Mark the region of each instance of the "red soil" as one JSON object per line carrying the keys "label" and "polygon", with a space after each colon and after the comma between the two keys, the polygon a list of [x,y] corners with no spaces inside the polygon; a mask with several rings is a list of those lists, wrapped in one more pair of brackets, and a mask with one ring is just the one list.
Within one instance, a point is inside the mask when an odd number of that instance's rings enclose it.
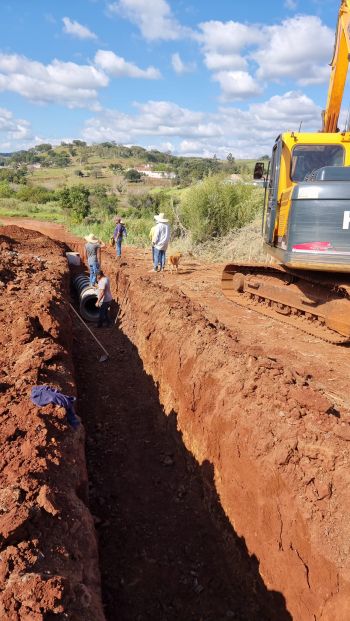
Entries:
{"label": "red soil", "polygon": [[[220,266],[207,266],[192,260],[184,261],[179,275],[146,273],[150,267],[148,253],[127,248],[119,267],[111,251],[105,252],[104,266],[114,282],[120,309],[121,329],[136,347],[146,372],[153,377],[180,452],[174,447],[163,449],[170,437],[162,434],[154,411],[156,395],[136,367],[135,350],[117,331],[101,331],[104,345],[111,348],[112,359],[94,375],[92,368],[82,368],[81,387],[86,372],[86,395],[81,394],[88,426],[91,420],[92,470],[107,465],[107,474],[119,463],[121,481],[111,495],[99,475],[93,485],[95,492],[94,513],[102,516],[101,555],[106,555],[108,536],[115,532],[112,546],[119,559],[116,564],[106,559],[105,593],[111,621],[116,600],[123,602],[121,619],[188,619],[197,606],[203,619],[225,619],[224,608],[238,618],[307,621],[348,621],[350,615],[349,496],[347,486],[349,468],[350,406],[347,393],[350,367],[348,349],[332,346],[274,321],[233,305],[219,292]],[[228,569],[228,584],[217,590],[226,606],[211,610],[212,599],[201,594],[189,613],[163,611],[155,614],[151,604],[144,613],[138,595],[159,586],[164,594],[164,582],[180,583],[173,566],[180,540],[172,529],[161,526],[173,515],[177,516],[186,541],[196,538],[189,556],[196,556],[202,530],[202,547],[209,551],[203,562],[212,562],[216,574],[215,555],[210,552],[212,541]],[[171,502],[183,477],[194,511],[199,511],[201,495],[211,507],[204,523],[197,521],[192,529],[172,507],[167,512],[161,503]],[[151,537],[152,527],[159,528],[162,552],[168,539],[169,558],[164,558],[163,574],[155,573],[151,581],[155,543],[137,553],[137,543]],[[237,534],[243,538],[249,552],[257,557],[263,582],[241,556],[246,590],[237,583]],[[172,478],[171,465],[155,466],[156,457],[184,463]],[[242,592],[248,608],[242,608],[242,599],[233,598],[238,606],[232,610],[229,593]],[[161,488],[168,482],[173,493],[157,498],[157,479]],[[49,234],[66,240],[65,230],[50,225]],[[186,474],[188,460],[195,472],[194,490]],[[211,531],[208,526],[220,513],[224,525]],[[76,353],[80,362],[88,357],[82,343]],[[115,428],[119,400],[125,412]],[[100,457],[111,438],[111,456]],[[254,584],[259,584],[257,600],[250,599]],[[169,600],[176,610],[176,595],[169,590]],[[93,389],[101,382],[104,390],[93,397]],[[135,384],[144,404],[134,401]],[[267,589],[276,591],[285,597],[274,599]],[[134,473],[147,477],[136,485]],[[139,505],[138,519],[128,523]],[[99,398],[105,395],[106,407],[101,409]],[[154,455],[147,447],[155,438]],[[123,567],[122,583],[115,585]],[[220,540],[219,531],[229,534]]]}
{"label": "red soil", "polygon": [[97,548],[92,519],[87,507],[87,477],[84,452],[84,434],[82,425],[76,433],[67,425],[64,409],[52,405],[39,409],[29,400],[32,385],[48,383],[68,394],[75,394],[71,353],[71,324],[67,306],[68,276],[63,246],[37,233],[12,226],[0,228],[1,351],[0,362],[0,538],[1,551],[0,580],[0,621],[48,621],[54,619],[77,621],[104,621],[100,602]]}

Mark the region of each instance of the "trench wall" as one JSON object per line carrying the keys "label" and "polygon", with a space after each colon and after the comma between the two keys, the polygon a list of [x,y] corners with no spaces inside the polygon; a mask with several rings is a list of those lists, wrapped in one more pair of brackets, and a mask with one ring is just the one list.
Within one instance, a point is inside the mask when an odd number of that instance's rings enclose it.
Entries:
{"label": "trench wall", "polygon": [[[118,302],[121,327],[138,349],[146,371],[155,379],[166,414],[175,411],[185,444],[201,464],[206,459],[214,465],[216,486],[223,507],[235,531],[245,539],[249,552],[258,557],[262,577],[268,588],[282,593],[294,621],[347,621],[350,617],[350,593],[349,522],[347,518],[350,509],[347,488],[349,477],[349,425],[342,422],[332,404],[313,384],[311,373],[301,375],[275,358],[267,357],[258,345],[247,352],[241,345],[239,335],[206,318],[202,308],[180,292],[167,287],[165,282],[134,272],[131,265],[116,272],[115,291]],[[114,262],[109,262],[109,274],[114,270]]]}
{"label": "trench wall", "polygon": [[82,425],[75,431],[68,425],[64,409],[51,405],[38,409],[30,399],[32,385],[51,384],[66,394],[76,395],[71,354],[72,334],[68,304],[69,278],[64,246],[36,232],[9,226],[0,228],[0,309],[1,313],[0,352],[0,617],[2,621],[47,621],[52,618],[73,621],[104,621],[100,593],[97,545],[92,517],[87,506],[88,489],[84,450],[84,431]]}

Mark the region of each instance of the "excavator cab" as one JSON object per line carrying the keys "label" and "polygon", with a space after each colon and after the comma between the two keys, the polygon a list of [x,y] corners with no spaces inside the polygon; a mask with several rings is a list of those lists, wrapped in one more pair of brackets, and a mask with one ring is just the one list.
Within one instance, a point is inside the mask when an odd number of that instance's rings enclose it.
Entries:
{"label": "excavator cab", "polygon": [[280,263],[289,268],[350,272],[350,232],[347,227],[346,215],[350,210],[350,137],[349,133],[319,134],[299,134],[292,132],[278,136],[273,149],[270,169],[264,201],[263,236],[266,250]]}

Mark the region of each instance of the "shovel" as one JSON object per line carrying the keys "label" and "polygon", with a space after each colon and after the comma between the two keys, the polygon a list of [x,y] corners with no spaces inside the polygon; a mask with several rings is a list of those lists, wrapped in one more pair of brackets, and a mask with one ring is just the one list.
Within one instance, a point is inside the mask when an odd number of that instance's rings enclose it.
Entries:
{"label": "shovel", "polygon": [[89,332],[94,339],[98,344],[104,353],[104,354],[100,356],[99,361],[100,362],[104,362],[108,360],[110,356],[106,349],[103,346],[90,329],[75,309],[70,302],[69,305],[72,310],[82,323]]}

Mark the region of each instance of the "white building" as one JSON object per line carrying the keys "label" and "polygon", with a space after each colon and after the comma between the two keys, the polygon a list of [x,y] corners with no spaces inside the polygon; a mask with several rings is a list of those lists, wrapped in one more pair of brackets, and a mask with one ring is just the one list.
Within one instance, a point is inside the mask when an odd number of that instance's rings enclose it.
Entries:
{"label": "white building", "polygon": [[160,179],[175,179],[176,177],[176,173],[172,172],[160,171],[156,171],[152,170],[149,164],[148,164],[140,166],[134,168],[136,170],[141,174],[142,174],[151,178]]}

